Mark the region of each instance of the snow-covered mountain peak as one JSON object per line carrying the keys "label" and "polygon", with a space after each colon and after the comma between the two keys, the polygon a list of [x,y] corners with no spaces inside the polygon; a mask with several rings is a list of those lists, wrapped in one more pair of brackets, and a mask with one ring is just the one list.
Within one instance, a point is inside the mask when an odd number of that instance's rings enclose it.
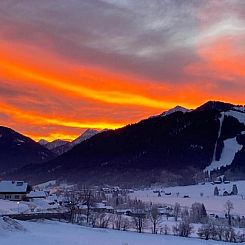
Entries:
{"label": "snow-covered mountain peak", "polygon": [[39,144],[43,146],[47,145],[49,142],[43,139],[42,139],[38,141]]}
{"label": "snow-covered mountain peak", "polygon": [[184,113],[192,111],[188,109],[178,105],[177,106],[165,112],[163,112],[160,116],[164,117],[165,116],[169,115],[176,112],[180,112]]}
{"label": "snow-covered mountain peak", "polygon": [[86,140],[99,133],[101,131],[94,129],[88,129],[84,131],[81,135],[82,136],[80,136],[71,143],[73,146],[78,144],[81,143],[81,142]]}

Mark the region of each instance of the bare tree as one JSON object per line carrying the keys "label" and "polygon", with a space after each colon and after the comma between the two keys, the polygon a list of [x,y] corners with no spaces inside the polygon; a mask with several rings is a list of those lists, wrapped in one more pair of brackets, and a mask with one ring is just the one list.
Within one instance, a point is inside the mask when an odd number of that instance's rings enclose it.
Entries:
{"label": "bare tree", "polygon": [[136,230],[140,233],[142,233],[146,216],[145,209],[143,202],[139,200],[135,200],[134,204],[133,211],[132,215]]}
{"label": "bare tree", "polygon": [[108,228],[110,220],[111,220],[111,215],[103,213],[98,213],[96,214],[97,218],[97,227],[102,228]]}
{"label": "bare tree", "polygon": [[230,242],[236,242],[236,235],[235,230],[231,227],[226,227],[224,231],[225,241]]}
{"label": "bare tree", "polygon": [[127,230],[129,226],[129,222],[128,218],[124,217],[122,219],[122,230],[125,231]]}
{"label": "bare tree", "polygon": [[224,235],[225,227],[224,226],[220,224],[221,225],[217,225],[216,228],[217,236],[220,241],[222,241]]}
{"label": "bare tree", "polygon": [[81,189],[82,200],[82,204],[87,206],[86,211],[86,222],[89,223],[89,217],[91,213],[91,209],[93,205],[95,202],[95,198],[91,190],[85,187],[83,187],[82,191]]}
{"label": "bare tree", "polygon": [[228,223],[230,227],[231,225],[231,212],[234,208],[233,204],[229,199],[225,204],[225,209],[228,220]]}
{"label": "bare tree", "polygon": [[123,218],[123,216],[118,214],[115,214],[113,217],[113,229],[121,230],[122,226]]}
{"label": "bare tree", "polygon": [[184,237],[189,237],[192,232],[193,228],[189,220],[190,219],[184,219],[186,220],[182,220],[178,225],[177,223],[174,227],[173,225],[173,233],[176,235]]}
{"label": "bare tree", "polygon": [[179,216],[181,212],[181,208],[180,204],[176,202],[173,210],[174,216],[175,217],[175,221],[177,221]]}
{"label": "bare tree", "polygon": [[181,218],[184,219],[188,219],[189,217],[189,213],[188,208],[184,208],[181,212]]}
{"label": "bare tree", "polygon": [[217,235],[217,233],[216,226],[211,222],[208,223],[203,225],[199,228],[197,233],[199,237],[206,239],[204,240],[209,240],[211,238],[215,240]]}
{"label": "bare tree", "polygon": [[211,230],[210,224],[205,224],[203,225],[199,228],[197,233],[200,238],[204,238],[205,240],[209,240],[211,232],[210,230]]}
{"label": "bare tree", "polygon": [[159,224],[161,216],[157,207],[158,206],[152,206],[151,210],[150,211],[150,220],[153,226],[153,234],[156,234],[157,232],[157,225]]}
{"label": "bare tree", "polygon": [[70,217],[70,222],[73,223],[76,221],[76,211],[78,208],[78,206],[82,199],[82,197],[80,193],[74,190],[72,191],[67,191],[64,196],[67,203],[66,207],[69,209]]}
{"label": "bare tree", "polygon": [[164,235],[168,235],[170,231],[170,228],[166,225],[165,224],[163,228],[164,234]]}

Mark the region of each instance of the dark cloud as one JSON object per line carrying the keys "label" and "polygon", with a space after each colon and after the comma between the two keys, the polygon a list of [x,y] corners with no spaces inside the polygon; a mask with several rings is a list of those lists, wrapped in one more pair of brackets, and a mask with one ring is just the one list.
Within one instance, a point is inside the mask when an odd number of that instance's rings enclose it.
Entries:
{"label": "dark cloud", "polygon": [[48,0],[38,1],[26,0],[20,1],[2,0],[0,8],[0,23],[6,26],[1,35],[8,39],[24,40],[34,45],[39,45],[54,50],[58,54],[81,64],[91,64],[102,65],[121,72],[134,73],[158,81],[180,82],[183,76],[187,77],[182,68],[188,64],[196,62],[199,58],[195,49],[195,41],[201,32],[199,20],[207,13],[206,21],[221,21],[226,17],[243,18],[245,9],[243,1],[234,1],[233,5],[230,1],[210,1],[156,0],[146,1],[136,0],[132,1],[120,0],[74,0],[70,1],[62,0]]}
{"label": "dark cloud", "polygon": [[107,66],[111,69],[115,69],[121,72],[127,72],[139,74],[148,78],[159,80],[168,80],[174,78],[178,79],[181,75],[177,76],[175,70],[168,68],[174,63],[180,74],[182,71],[180,68],[188,62],[194,62],[196,58],[194,50],[184,45],[185,41],[196,27],[195,15],[191,14],[197,6],[191,1],[186,1],[186,5],[181,1],[99,1],[95,0],[73,1],[31,1],[26,0],[17,3],[14,1],[2,1],[0,8],[3,10],[0,15],[0,20],[5,27],[1,35],[7,39],[21,40],[34,45],[39,45],[49,49],[53,49],[59,54],[82,64],[87,63]]}

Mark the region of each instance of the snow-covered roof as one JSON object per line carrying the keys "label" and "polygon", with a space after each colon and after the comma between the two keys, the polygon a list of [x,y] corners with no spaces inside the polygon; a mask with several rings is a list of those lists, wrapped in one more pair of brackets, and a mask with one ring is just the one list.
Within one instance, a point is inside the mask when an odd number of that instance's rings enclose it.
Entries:
{"label": "snow-covered roof", "polygon": [[27,193],[27,197],[30,198],[46,198],[47,197],[47,193],[44,191],[31,191],[28,195]]}
{"label": "snow-covered roof", "polygon": [[111,206],[104,205],[106,204],[104,203],[96,203],[95,206],[95,208],[100,209],[105,209],[110,210],[115,209]]}
{"label": "snow-covered roof", "polygon": [[28,184],[23,181],[0,181],[0,193],[23,193],[27,192],[27,188]]}

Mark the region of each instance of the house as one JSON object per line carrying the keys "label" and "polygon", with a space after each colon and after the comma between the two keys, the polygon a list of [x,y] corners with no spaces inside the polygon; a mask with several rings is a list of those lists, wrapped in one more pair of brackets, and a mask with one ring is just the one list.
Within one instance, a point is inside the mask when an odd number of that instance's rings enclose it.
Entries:
{"label": "house", "polygon": [[103,203],[96,203],[92,209],[94,212],[103,213],[114,213],[114,208],[112,206],[108,206]]}
{"label": "house", "polygon": [[48,192],[42,191],[34,191],[36,190],[32,191],[25,196],[30,200],[39,199],[43,199],[47,198],[48,194]]}
{"label": "house", "polygon": [[0,199],[3,199],[13,201],[20,201],[26,198],[27,192],[28,194],[29,187],[28,183],[27,183],[23,181],[0,181]]}

